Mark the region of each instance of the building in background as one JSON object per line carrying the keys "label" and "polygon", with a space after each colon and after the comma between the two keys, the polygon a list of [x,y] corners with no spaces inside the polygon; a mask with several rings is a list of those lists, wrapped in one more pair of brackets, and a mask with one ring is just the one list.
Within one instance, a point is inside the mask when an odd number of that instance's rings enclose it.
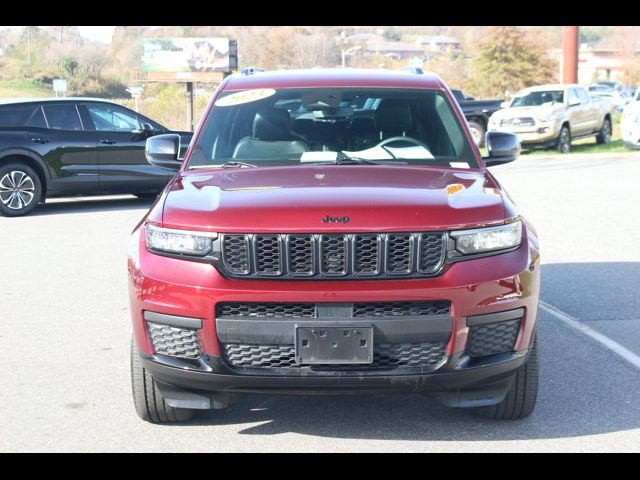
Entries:
{"label": "building in background", "polygon": [[357,33],[347,37],[349,44],[360,46],[362,54],[367,55],[383,55],[396,60],[401,60],[418,58],[423,60],[432,58],[438,55],[453,52],[457,53],[462,51],[462,43],[458,40],[454,38],[442,36],[424,36],[411,43],[396,41],[391,41],[379,34],[367,33]]}
{"label": "building in background", "polygon": [[[629,62],[636,62],[640,61],[640,50],[630,51],[624,51],[619,49],[607,48],[594,48],[587,44],[582,44],[579,49],[578,68],[578,81],[580,84],[587,85],[593,82],[601,80],[621,81],[625,71],[629,66]],[[562,49],[552,49],[552,56],[558,60],[559,68],[559,78],[562,78],[563,64],[563,60]]]}
{"label": "building in background", "polygon": [[437,54],[452,52],[460,52],[462,49],[462,42],[452,37],[440,36],[424,36],[416,41],[416,45],[423,48],[426,52],[426,53]]}

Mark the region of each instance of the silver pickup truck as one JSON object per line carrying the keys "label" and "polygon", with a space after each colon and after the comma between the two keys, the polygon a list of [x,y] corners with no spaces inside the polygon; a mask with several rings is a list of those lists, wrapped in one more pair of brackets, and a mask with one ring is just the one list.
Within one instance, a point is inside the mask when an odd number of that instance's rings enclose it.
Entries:
{"label": "silver pickup truck", "polygon": [[514,96],[508,107],[493,114],[489,120],[488,131],[505,131],[517,134],[524,148],[544,148],[555,147],[560,153],[569,153],[572,140],[595,135],[598,145],[611,142],[612,124],[612,107],[610,102],[593,99],[582,86],[574,84],[550,84],[523,89]]}

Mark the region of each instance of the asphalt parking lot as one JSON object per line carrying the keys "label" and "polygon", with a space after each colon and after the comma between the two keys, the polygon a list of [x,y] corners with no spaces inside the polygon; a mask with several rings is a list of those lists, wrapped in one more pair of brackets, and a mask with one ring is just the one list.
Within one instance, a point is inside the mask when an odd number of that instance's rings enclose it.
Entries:
{"label": "asphalt parking lot", "polygon": [[0,218],[0,393],[0,451],[425,451],[640,451],[640,364],[633,363],[640,355],[640,296],[637,284],[640,277],[640,214],[638,210],[640,155],[634,157],[585,159],[528,157],[492,170],[539,231],[542,247],[542,308],[540,312],[541,388],[536,409],[531,418],[516,422],[480,420],[461,410],[448,409],[421,395],[354,397],[247,397],[224,411],[204,412],[185,425],[160,426],[144,423],[136,416],[131,399],[129,373],[130,325],[125,264],[128,235],[151,203],[131,197],[51,201],[26,218]]}

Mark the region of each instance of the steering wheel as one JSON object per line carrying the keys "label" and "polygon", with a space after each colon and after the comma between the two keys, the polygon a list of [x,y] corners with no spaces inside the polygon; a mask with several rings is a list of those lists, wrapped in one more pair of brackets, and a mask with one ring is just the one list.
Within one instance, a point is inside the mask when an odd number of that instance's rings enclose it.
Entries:
{"label": "steering wheel", "polygon": [[404,136],[395,136],[383,140],[374,147],[381,147],[383,148],[389,144],[402,141],[408,143],[425,148],[428,151],[430,151],[429,147],[425,144],[419,140],[412,137]]}

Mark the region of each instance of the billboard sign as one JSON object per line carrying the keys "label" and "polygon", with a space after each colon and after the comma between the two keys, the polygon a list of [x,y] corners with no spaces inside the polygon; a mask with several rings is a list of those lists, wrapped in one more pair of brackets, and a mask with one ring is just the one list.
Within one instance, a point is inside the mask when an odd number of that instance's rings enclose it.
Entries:
{"label": "billboard sign", "polygon": [[142,43],[143,50],[142,57],[142,71],[148,73],[182,73],[186,78],[190,72],[227,72],[233,67],[230,58],[230,38],[183,38],[177,37],[172,38],[145,39]]}

